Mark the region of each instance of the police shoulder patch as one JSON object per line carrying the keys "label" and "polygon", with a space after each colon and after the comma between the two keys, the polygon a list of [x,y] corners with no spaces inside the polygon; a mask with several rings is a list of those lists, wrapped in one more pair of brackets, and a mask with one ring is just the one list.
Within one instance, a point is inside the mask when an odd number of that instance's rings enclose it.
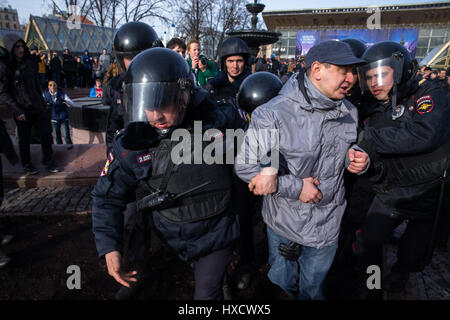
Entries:
{"label": "police shoulder patch", "polygon": [[152,158],[150,153],[146,153],[148,154],[145,154],[137,156],[137,162],[140,164],[147,163],[145,162],[151,161]]}
{"label": "police shoulder patch", "polygon": [[114,160],[114,156],[112,152],[111,151],[108,155],[107,160],[105,166],[102,171],[101,174],[101,176],[105,176],[107,175],[111,164]]}
{"label": "police shoulder patch", "polygon": [[432,98],[430,95],[426,95],[416,100],[416,109],[419,114],[421,114],[428,113],[432,111],[434,107],[434,103]]}

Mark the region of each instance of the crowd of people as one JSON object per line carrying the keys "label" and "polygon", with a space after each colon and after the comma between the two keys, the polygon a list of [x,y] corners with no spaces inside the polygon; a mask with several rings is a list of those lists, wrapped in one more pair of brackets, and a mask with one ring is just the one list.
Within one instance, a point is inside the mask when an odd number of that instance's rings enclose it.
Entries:
{"label": "crowd of people", "polygon": [[43,90],[45,89],[49,81],[54,81],[61,89],[89,88],[93,87],[96,79],[103,80],[109,66],[112,62],[112,58],[105,47],[99,56],[92,56],[87,49],[80,55],[73,55],[67,47],[61,54],[56,51],[52,51],[49,58],[47,54],[40,52],[36,46],[31,46],[30,51],[32,60],[36,62],[38,66],[39,81]]}
{"label": "crowd of people", "polygon": [[[231,299],[233,285],[241,290],[249,287],[257,270],[253,234],[253,220],[258,216],[264,221],[269,265],[268,278],[293,299],[308,300],[326,299],[329,288],[343,286],[344,274],[351,270],[354,280],[352,299],[379,299],[383,290],[398,292],[404,290],[411,272],[422,271],[430,261],[433,248],[447,243],[449,223],[449,190],[445,180],[450,164],[450,115],[449,96],[450,70],[440,70],[435,78],[427,67],[421,68],[402,45],[391,41],[382,41],[368,48],[358,39],[321,42],[312,47],[305,56],[287,60],[277,56],[253,58],[246,43],[241,38],[231,37],[221,43],[217,63],[202,55],[200,43],[173,38],[164,46],[151,26],[141,22],[129,22],[119,28],[113,40],[114,62],[105,51],[97,60],[86,53],[79,58],[81,82],[64,70],[64,60],[70,55],[67,50],[63,56],[62,72],[54,72],[43,95],[39,85],[45,78],[29,57],[24,40],[5,37],[4,61],[14,61],[13,65],[0,64],[0,100],[13,110],[19,134],[20,158],[25,171],[31,174],[37,173],[29,158],[30,129],[34,124],[40,131],[44,162],[53,173],[58,170],[52,160],[51,138],[44,103],[52,105],[51,122],[55,131],[62,131],[67,144],[71,144],[68,128],[68,109],[73,103],[58,86],[58,76],[63,75],[60,87],[76,85],[92,87],[91,96],[102,97],[103,104],[110,106],[106,130],[106,163],[93,191],[92,226],[99,257],[105,260],[109,275],[122,285],[115,297],[120,300],[135,298],[151,277],[151,233],[156,232],[181,259],[192,267],[195,280],[194,299]],[[369,287],[367,269],[373,265],[382,268],[381,249],[397,226],[406,221],[407,226],[398,246],[397,260],[381,286]],[[227,272],[234,249],[238,250],[240,259],[234,279]],[[199,120],[202,137],[201,149],[203,156],[212,150],[214,161],[207,157],[198,159],[197,141]],[[175,138],[181,133],[188,135],[188,148],[180,149]],[[9,147],[2,150],[12,162],[18,161]],[[228,129],[242,133],[237,139],[228,139]],[[435,231],[436,219],[440,219],[440,228]],[[173,160],[179,154],[183,161]],[[9,89],[15,75],[15,85]]]}

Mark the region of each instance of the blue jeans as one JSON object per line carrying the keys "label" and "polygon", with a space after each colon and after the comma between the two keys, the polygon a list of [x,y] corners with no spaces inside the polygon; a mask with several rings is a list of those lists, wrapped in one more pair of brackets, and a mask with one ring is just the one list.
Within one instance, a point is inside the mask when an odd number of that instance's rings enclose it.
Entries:
{"label": "blue jeans", "polygon": [[69,120],[68,119],[63,121],[58,121],[52,120],[51,122],[54,132],[55,132],[56,144],[62,144],[61,133],[61,128],[62,130],[64,139],[67,145],[68,144],[72,144],[72,142],[70,136],[69,124]]}
{"label": "blue jeans", "polygon": [[291,241],[277,234],[267,226],[267,231],[269,255],[269,263],[271,267],[268,273],[268,277],[272,282],[280,287],[290,296],[296,299],[303,300],[324,300],[323,289],[323,283],[333,261],[338,245],[334,245],[320,249],[304,246],[301,254],[297,261],[290,261],[279,254],[278,247],[280,243],[289,244]]}

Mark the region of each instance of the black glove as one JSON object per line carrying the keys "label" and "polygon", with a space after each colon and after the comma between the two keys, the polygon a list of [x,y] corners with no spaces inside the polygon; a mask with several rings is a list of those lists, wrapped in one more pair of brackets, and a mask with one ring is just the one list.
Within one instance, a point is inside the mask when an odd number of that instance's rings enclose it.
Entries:
{"label": "black glove", "polygon": [[281,242],[278,248],[280,254],[288,260],[293,261],[297,261],[301,254],[303,247],[303,246],[292,241],[289,245],[282,243]]}

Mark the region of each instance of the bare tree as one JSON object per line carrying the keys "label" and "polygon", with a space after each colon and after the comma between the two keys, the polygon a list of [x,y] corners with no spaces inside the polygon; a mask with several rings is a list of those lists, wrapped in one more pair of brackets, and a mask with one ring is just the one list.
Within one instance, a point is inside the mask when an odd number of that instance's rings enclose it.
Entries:
{"label": "bare tree", "polygon": [[210,7],[214,5],[215,0],[172,0],[171,5],[174,16],[174,21],[176,21],[178,32],[184,34],[187,39],[193,39],[200,40],[204,32],[205,24],[207,17],[207,13]]}
{"label": "bare tree", "polygon": [[226,36],[226,32],[232,30],[248,28],[250,20],[250,15],[245,8],[246,0],[216,0],[214,4],[214,9],[210,12],[211,17],[207,20],[210,24],[207,29],[209,34],[214,40],[212,45],[214,51],[212,56],[216,57],[219,49]]}
{"label": "bare tree", "polygon": [[95,24],[99,26],[106,26],[107,23],[110,16],[111,16],[110,12],[112,9],[112,5],[113,1],[111,0],[90,0],[92,5],[92,10],[89,11],[89,13],[88,17],[92,19]]}
{"label": "bare tree", "polygon": [[122,7],[123,11],[123,15],[125,22],[134,21],[139,21],[150,18],[155,18],[165,23],[169,22],[165,15],[164,6],[167,1],[161,0],[121,0]]}
{"label": "bare tree", "polygon": [[[76,13],[81,16],[87,16],[90,11],[91,11],[92,7],[92,0],[51,0],[51,5],[54,10],[63,16],[67,19],[71,15]],[[78,12],[73,12],[74,5],[77,8]]]}

